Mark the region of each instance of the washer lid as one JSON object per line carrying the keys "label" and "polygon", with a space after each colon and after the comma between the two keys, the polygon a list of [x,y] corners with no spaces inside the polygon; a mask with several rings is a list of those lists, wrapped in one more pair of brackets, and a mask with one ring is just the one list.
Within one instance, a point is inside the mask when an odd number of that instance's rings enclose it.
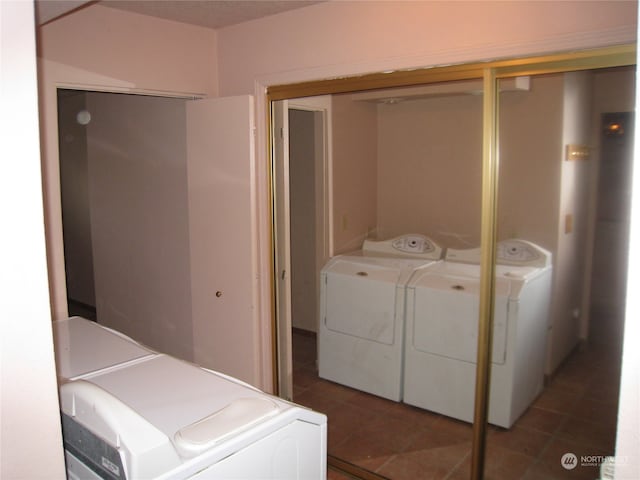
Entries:
{"label": "washer lid", "polygon": [[392,262],[381,262],[374,259],[353,259],[350,257],[336,257],[332,263],[325,268],[325,273],[333,275],[342,275],[350,277],[357,277],[371,281],[397,284],[400,278],[404,265],[399,265]]}
{"label": "washer lid", "polygon": [[[445,274],[435,271],[427,270],[416,276],[408,288],[438,290],[479,297],[480,282],[478,278]],[[497,278],[495,284],[495,293],[497,297],[508,297],[511,291],[511,282],[502,278]]]}
{"label": "washer lid", "polygon": [[415,282],[415,278],[427,273],[444,276],[459,276],[477,279],[480,277],[480,269],[479,265],[447,261],[443,261],[425,266],[428,268],[420,268],[416,270],[413,283]]}
{"label": "washer lid", "polygon": [[222,410],[239,398],[268,398],[277,404],[282,412],[292,408],[289,404],[282,402],[259,391],[209,371],[166,355],[160,355],[131,365],[124,368],[89,377],[86,380],[100,387],[123,402],[172,439],[178,431]]}
{"label": "washer lid", "polygon": [[400,285],[404,286],[409,280],[414,270],[418,268],[433,265],[438,263],[438,261],[426,259],[394,257],[370,256],[361,251],[348,254],[339,255],[329,260],[322,270],[322,275],[334,274],[360,278],[364,280],[389,283]]}
{"label": "washer lid", "polygon": [[504,265],[497,265],[496,272],[497,277],[503,277],[509,280],[520,281],[526,281],[540,272],[540,269],[535,267]]}

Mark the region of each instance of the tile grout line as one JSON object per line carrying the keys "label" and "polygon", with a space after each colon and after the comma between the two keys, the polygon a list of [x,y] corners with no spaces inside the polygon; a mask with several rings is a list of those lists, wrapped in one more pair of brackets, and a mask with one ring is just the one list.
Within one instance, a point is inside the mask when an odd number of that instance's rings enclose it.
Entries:
{"label": "tile grout line", "polygon": [[462,457],[458,463],[454,466],[452,468],[449,472],[443,479],[444,480],[451,478],[451,477],[459,466],[463,464],[467,458],[471,456],[471,448],[470,451],[464,455]]}

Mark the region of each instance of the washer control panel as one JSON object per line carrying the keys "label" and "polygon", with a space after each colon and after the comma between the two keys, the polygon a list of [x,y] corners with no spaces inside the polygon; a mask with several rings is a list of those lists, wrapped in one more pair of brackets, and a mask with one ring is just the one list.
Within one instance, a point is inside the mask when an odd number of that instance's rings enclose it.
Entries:
{"label": "washer control panel", "polygon": [[440,259],[442,255],[442,249],[429,238],[423,235],[417,234],[407,234],[392,239],[380,241],[369,240],[365,240],[363,246],[363,252],[368,253],[373,253],[397,256],[406,256],[418,258]]}

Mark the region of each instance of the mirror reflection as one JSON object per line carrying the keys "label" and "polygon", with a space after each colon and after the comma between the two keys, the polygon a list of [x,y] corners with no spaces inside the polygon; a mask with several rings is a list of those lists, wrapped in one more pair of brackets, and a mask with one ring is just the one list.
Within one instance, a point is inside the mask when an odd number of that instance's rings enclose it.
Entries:
{"label": "mirror reflection", "polygon": [[[331,97],[332,159],[332,231],[333,255],[320,264],[317,272],[320,319],[314,318],[314,329],[296,314],[297,262],[295,244],[292,240],[293,400],[329,415],[329,454],[360,467],[391,478],[415,477],[429,472],[436,477],[467,467],[471,445],[471,418],[460,421],[423,408],[432,392],[441,404],[451,397],[445,388],[423,389],[421,356],[429,354],[433,337],[418,323],[415,340],[405,336],[415,329],[405,327],[407,315],[414,319],[423,315],[424,301],[420,294],[415,302],[406,300],[417,291],[410,281],[417,270],[426,271],[443,260],[442,243],[469,247],[479,240],[480,217],[482,117],[482,96],[478,94],[479,82],[458,82],[446,85],[335,95]],[[299,113],[294,107],[289,114],[290,211],[308,194],[308,180],[297,194],[296,171],[310,156],[298,155]],[[410,369],[405,362],[405,344],[418,344],[415,354],[418,358]],[[305,228],[303,217],[291,215],[291,238]],[[477,298],[477,288],[464,294]],[[458,215],[446,213],[457,206]],[[469,384],[473,388],[473,365]],[[441,383],[436,370],[434,383]],[[307,216],[307,223],[313,222],[313,216]],[[464,401],[472,406],[473,398]]]}
{"label": "mirror reflection", "polygon": [[[502,95],[500,99],[500,172],[499,238],[518,236],[542,246],[551,253],[553,260],[553,281],[550,294],[546,356],[544,364],[545,386],[531,406],[509,431],[496,430],[489,440],[501,445],[519,445],[523,454],[539,459],[527,472],[535,478],[568,478],[572,475],[600,479],[600,465],[605,456],[614,455],[621,352],[623,312],[627,257],[629,190],[629,170],[632,160],[632,135],[622,134],[633,124],[635,69],[630,67],[534,77],[529,95],[513,96]],[[530,278],[512,279],[510,300],[524,316],[526,290],[533,287],[540,272],[533,272]],[[565,454],[576,463],[562,463]],[[492,373],[497,373],[500,367],[494,363]],[[492,399],[492,409],[498,409],[498,403]]]}
{"label": "mirror reflection", "polygon": [[[476,330],[463,318],[477,320],[482,138],[482,83],[465,81],[410,88],[332,95],[323,116],[305,114],[306,108],[289,106],[290,208],[315,202],[305,214],[291,217],[293,400],[329,415],[329,454],[351,464],[390,478],[469,478]],[[619,298],[626,267],[627,171],[631,160],[617,127],[633,120],[617,114],[633,110],[634,68],[621,68],[500,80],[500,167],[498,240],[503,241],[497,267],[496,298],[493,357],[486,478],[571,478],[559,460],[566,451],[579,456],[614,454],[623,299]],[[302,254],[305,234],[319,243],[333,245],[313,262]],[[303,298],[313,299],[316,317],[294,305]],[[332,218],[328,225],[318,220],[318,201]],[[582,472],[596,478],[599,465],[578,465]],[[331,161],[316,152],[319,143],[330,149]],[[313,186],[330,191],[327,197],[309,193]],[[316,178],[328,170],[328,188]],[[608,148],[617,151],[618,160],[609,160]]]}

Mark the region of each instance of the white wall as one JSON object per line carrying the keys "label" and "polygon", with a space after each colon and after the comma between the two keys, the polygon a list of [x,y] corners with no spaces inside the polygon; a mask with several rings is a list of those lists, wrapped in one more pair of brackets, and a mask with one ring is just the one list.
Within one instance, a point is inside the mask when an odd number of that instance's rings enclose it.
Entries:
{"label": "white wall", "polygon": [[542,2],[531,0],[514,2],[492,1],[465,1],[447,2],[386,0],[371,2],[348,0],[326,2],[218,30],[219,86],[220,96],[254,92],[256,79],[268,84],[312,80],[396,69],[418,67],[585,48],[635,41],[637,2],[611,2],[607,1],[581,2],[579,9],[573,1]]}
{"label": "white wall", "polygon": [[0,297],[0,366],[0,477],[4,479],[65,479],[57,394],[47,277],[42,198],[37,102],[37,90],[33,2],[1,1],[0,6],[0,66],[2,73],[0,88],[0,156],[3,160],[0,169],[0,207],[3,226],[0,253],[0,286],[2,290]]}
{"label": "white wall", "polygon": [[466,248],[479,246],[480,234],[482,171],[482,96],[460,95],[399,102],[395,104],[382,104],[378,106],[378,151],[377,216],[378,238],[385,239],[408,233],[421,233],[432,238],[442,247]]}
{"label": "white wall", "polygon": [[377,112],[375,104],[352,102],[349,94],[332,96],[332,124],[333,146],[332,179],[333,197],[333,228],[334,254],[342,253],[360,248],[369,231],[375,233],[377,204],[377,181],[378,177],[377,156]]}
{"label": "white wall", "polygon": [[530,240],[555,253],[557,246],[558,211],[560,202],[560,173],[562,149],[563,89],[563,75],[546,75],[532,78],[530,91],[502,93],[500,97],[500,164],[498,230],[499,238],[522,238]]}
{"label": "white wall", "polygon": [[[197,93],[212,96],[217,94],[216,32],[210,29],[127,12],[98,5],[90,5],[40,27],[38,33],[40,37],[38,56],[53,62],[81,69],[92,74],[128,82],[137,88],[157,91]],[[55,80],[73,82],[75,78],[63,78]],[[109,87],[109,84],[96,84],[95,87]]]}
{"label": "white wall", "polygon": [[548,356],[547,374],[554,371],[578,343],[580,336],[580,319],[583,294],[584,262],[586,254],[589,197],[597,193],[590,190],[589,174],[593,162],[582,160],[567,161],[565,148],[569,144],[586,145],[590,144],[591,98],[592,92],[590,74],[585,72],[575,72],[564,75],[562,102],[562,119],[561,142],[557,157],[559,170],[560,192],[556,228],[557,232],[554,265],[554,276],[552,310],[552,326]]}

